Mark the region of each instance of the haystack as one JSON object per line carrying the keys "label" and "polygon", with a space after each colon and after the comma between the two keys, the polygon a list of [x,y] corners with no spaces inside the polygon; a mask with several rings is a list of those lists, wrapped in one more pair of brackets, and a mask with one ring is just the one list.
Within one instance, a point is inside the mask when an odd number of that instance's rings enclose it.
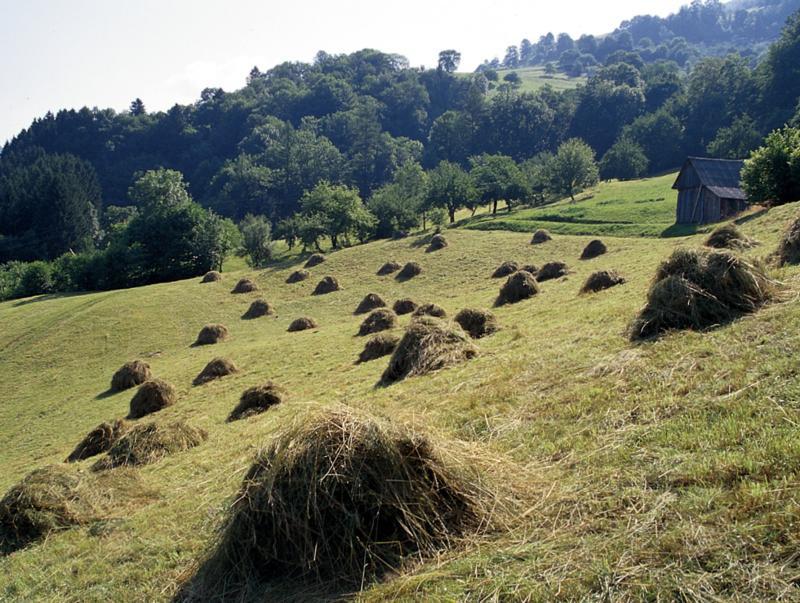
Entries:
{"label": "haystack", "polygon": [[556,279],[566,276],[568,273],[568,268],[566,264],[562,262],[556,261],[547,263],[539,270],[536,276],[536,280],[539,282]]}
{"label": "haystack", "polygon": [[463,309],[456,314],[454,319],[462,328],[466,332],[474,339],[481,338],[493,334],[498,330],[498,326],[496,318],[493,313],[486,310],[474,309]]}
{"label": "haystack", "polygon": [[359,356],[358,362],[362,363],[377,359],[388,355],[392,353],[396,347],[399,341],[399,337],[393,334],[381,333],[368,340]]}
{"label": "haystack", "polygon": [[198,386],[209,382],[238,372],[237,366],[230,360],[226,358],[219,357],[211,360],[195,378],[192,385]]}
{"label": "haystack", "polygon": [[353,313],[357,315],[366,313],[378,308],[382,308],[386,306],[385,302],[378,294],[370,293],[363,298]]}
{"label": "haystack", "polygon": [[428,252],[432,252],[440,250],[446,248],[448,245],[448,243],[444,236],[440,234],[435,234],[431,239],[430,243],[426,250]]}
{"label": "haystack", "polygon": [[242,315],[242,319],[250,320],[273,314],[274,314],[274,309],[270,303],[263,299],[257,299],[252,302],[247,311]]}
{"label": "haystack", "polygon": [[776,254],[780,266],[800,264],[800,217],[789,224],[780,241]]}
{"label": "haystack", "polygon": [[229,335],[229,331],[225,325],[219,324],[210,324],[204,326],[199,333],[195,342],[194,345],[198,346],[215,344],[228,339]]}
{"label": "haystack", "polygon": [[286,280],[286,283],[291,284],[301,282],[306,280],[310,277],[310,273],[305,270],[297,270],[292,272]]}
{"label": "haystack", "polygon": [[483,492],[475,484],[477,475],[470,469],[446,465],[427,438],[348,411],[338,410],[323,412],[283,434],[257,456],[236,496],[221,538],[198,579],[206,595],[223,592],[227,587],[289,575],[312,581],[335,582],[356,589],[367,581],[400,567],[405,560],[433,556],[458,542],[461,537],[486,527],[489,516]]}
{"label": "haystack", "polygon": [[128,430],[130,426],[126,421],[117,419],[111,422],[104,422],[92,429],[70,454],[67,458],[65,462],[74,462],[86,459],[108,451],[124,433]]}
{"label": "haystack", "polygon": [[302,317],[293,321],[289,326],[287,330],[289,332],[297,332],[317,328],[318,326],[315,320],[311,318],[307,317]]}
{"label": "haystack", "polygon": [[519,267],[517,263],[513,261],[506,261],[496,268],[492,275],[492,278],[504,278],[518,271]]}
{"label": "haystack", "polygon": [[403,281],[413,278],[418,275],[422,273],[422,267],[418,263],[414,262],[407,262],[398,274],[395,279]]}
{"label": "haystack", "polygon": [[331,293],[337,291],[342,290],[336,278],[331,276],[326,276],[318,283],[314,291],[313,290],[313,295],[322,295]]}
{"label": "haystack", "polygon": [[396,326],[397,322],[397,316],[393,311],[386,308],[379,308],[370,313],[361,324],[359,328],[358,335],[363,336],[387,330]]}
{"label": "haystack", "polygon": [[437,318],[446,318],[446,311],[441,307],[436,304],[432,303],[421,304],[414,312],[413,317],[429,316]]}
{"label": "haystack", "polygon": [[321,264],[326,261],[325,256],[320,253],[314,253],[309,257],[304,266],[305,268],[309,268],[314,267]]}
{"label": "haystack", "polygon": [[414,312],[418,308],[418,304],[409,298],[403,298],[398,300],[394,303],[393,308],[394,312],[399,316],[409,314]]}
{"label": "haystack", "polygon": [[532,274],[535,278],[539,271],[539,268],[535,265],[531,264],[522,265],[519,269],[527,272],[531,274]]}
{"label": "haystack", "polygon": [[217,282],[222,280],[222,273],[213,270],[206,273],[201,279],[201,283],[206,283]]}
{"label": "haystack", "polygon": [[581,260],[593,259],[607,253],[607,246],[599,239],[591,240],[584,249],[580,257]]}
{"label": "haystack", "polygon": [[231,293],[238,294],[242,294],[257,291],[258,287],[254,281],[245,278],[238,281]]}
{"label": "haystack", "polygon": [[423,375],[456,364],[475,357],[478,351],[469,338],[459,326],[430,316],[422,316],[411,322],[394,352],[380,382],[388,384],[416,375]]}
{"label": "haystack", "polygon": [[114,392],[118,391],[122,391],[141,384],[151,378],[151,372],[149,364],[140,360],[134,360],[134,361],[126,363],[112,375],[110,390]]}
{"label": "haystack", "polygon": [[163,424],[152,422],[134,426],[110,448],[106,457],[93,464],[92,470],[105,470],[123,466],[137,466],[156,462],[169,455],[188,450],[197,446],[207,439],[208,435],[205,430],[193,427],[184,421],[180,420]]}
{"label": "haystack", "polygon": [[525,271],[518,271],[508,278],[506,282],[501,288],[498,297],[495,302],[495,306],[500,306],[508,304],[513,304],[530,298],[539,293],[539,289],[533,275]]}
{"label": "haystack", "polygon": [[9,489],[0,501],[0,552],[8,553],[25,546],[55,531],[82,524],[92,519],[93,511],[92,505],[85,499],[80,488],[80,477],[66,465],[53,465],[32,471],[16,485]]}
{"label": "haystack", "polygon": [[596,292],[626,283],[625,278],[620,275],[615,271],[611,270],[604,270],[592,273],[587,279],[580,291],[581,294]]}
{"label": "haystack", "polygon": [[131,400],[130,405],[129,419],[137,419],[160,410],[175,403],[177,399],[177,393],[173,386],[166,382],[160,379],[153,379],[141,385]]}
{"label": "haystack", "polygon": [[231,412],[227,420],[229,422],[246,418],[258,414],[263,413],[271,407],[281,403],[286,398],[286,392],[273,382],[269,381],[263,384],[249,388],[241,394],[239,403]]}
{"label": "haystack", "polygon": [[718,249],[724,249],[739,250],[748,248],[753,246],[753,241],[745,235],[733,224],[727,224],[718,227],[712,231],[704,243],[706,247]]}
{"label": "haystack", "polygon": [[393,261],[389,261],[382,265],[377,272],[377,275],[381,276],[385,276],[396,272],[401,269],[401,265],[398,263]]}
{"label": "haystack", "polygon": [[550,233],[544,229],[540,229],[535,231],[531,240],[531,244],[541,244],[546,242],[552,240]]}
{"label": "haystack", "polygon": [[634,340],[656,336],[665,331],[675,329],[690,329],[699,330],[726,323],[742,315],[754,312],[775,296],[775,283],[768,277],[760,264],[752,263],[728,251],[677,249],[658,269],[653,283],[648,293],[647,303],[630,328],[630,337]]}

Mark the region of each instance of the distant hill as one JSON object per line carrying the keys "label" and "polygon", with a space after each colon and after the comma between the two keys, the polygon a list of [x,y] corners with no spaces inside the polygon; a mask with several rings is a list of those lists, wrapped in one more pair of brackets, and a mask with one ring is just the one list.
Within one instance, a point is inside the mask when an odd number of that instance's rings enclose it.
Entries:
{"label": "distant hill", "polygon": [[566,33],[542,35],[536,43],[524,38],[518,45],[509,46],[501,59],[486,60],[477,70],[548,65],[554,69],[573,76],[590,73],[598,66],[612,62],[621,55],[631,61],[651,63],[663,60],[674,61],[684,68],[707,56],[723,56],[733,51],[755,60],[765,52],[768,45],[777,39],[788,17],[800,8],[800,0],[736,0],[726,3],[715,0],[696,0],[668,16],[639,15],[623,22],[612,32],[603,36],[583,35],[575,40]]}

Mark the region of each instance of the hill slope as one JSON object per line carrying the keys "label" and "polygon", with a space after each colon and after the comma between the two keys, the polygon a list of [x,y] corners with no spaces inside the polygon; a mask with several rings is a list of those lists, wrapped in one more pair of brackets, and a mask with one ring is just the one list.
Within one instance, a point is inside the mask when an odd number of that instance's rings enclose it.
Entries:
{"label": "hill slope", "polygon": [[[382,241],[333,253],[304,284],[284,284],[292,266],[257,272],[225,273],[222,283],[202,284],[195,280],[121,291],[0,303],[0,490],[8,488],[32,469],[61,461],[98,422],[126,415],[131,392],[104,395],[112,372],[128,359],[143,358],[179,391],[179,402],[155,416],[160,421],[180,417],[208,430],[210,437],[202,446],[137,470],[148,498],[115,500],[119,512],[102,524],[71,529],[0,559],[0,598],[26,600],[168,600],[206,550],[257,449],[314,407],[339,404],[420,426],[438,441],[461,441],[477,456],[498,461],[489,479],[515,487],[522,502],[511,530],[472,541],[377,585],[367,585],[360,596],[367,600],[542,600],[581,598],[695,600],[716,598],[797,599],[798,591],[800,412],[796,359],[800,352],[799,269],[775,272],[789,287],[786,299],[734,324],[705,333],[674,333],[657,342],[634,347],[624,337],[625,328],[641,304],[657,263],[678,245],[699,245],[703,238],[652,239],[604,237],[610,253],[587,262],[577,260],[589,237],[563,235],[542,246],[529,246],[529,233],[454,229],[446,232],[450,247],[427,255],[420,239]],[[567,261],[573,271],[565,280],[546,282],[536,299],[496,310],[502,331],[479,342],[480,356],[464,365],[376,390],[386,360],[354,365],[365,340],[355,336],[360,319],[351,313],[365,293],[374,291],[390,301],[405,296],[442,305],[451,315],[463,307],[490,307],[501,282],[489,276],[498,263],[509,259],[540,264],[555,259]],[[228,425],[224,420],[244,389],[272,378],[290,391],[290,400],[258,417]],[[749,253],[761,257],[773,249],[785,222],[798,211],[798,204],[778,208],[744,223],[743,230],[763,243]],[[228,293],[238,277],[253,276],[278,315],[249,321],[239,319],[256,294],[236,296]],[[190,382],[210,358],[222,355],[234,359],[243,372],[199,388]],[[592,296],[576,295],[588,273],[605,267],[622,271],[629,283]],[[403,284],[374,272],[388,259],[420,261],[424,274]],[[233,334],[229,342],[207,347],[190,347],[202,325],[224,322]],[[345,290],[321,297],[309,295],[317,281],[326,274],[337,276]],[[305,314],[318,319],[319,329],[287,334],[288,322]],[[308,599],[311,591],[296,592],[282,585],[267,594]]]}

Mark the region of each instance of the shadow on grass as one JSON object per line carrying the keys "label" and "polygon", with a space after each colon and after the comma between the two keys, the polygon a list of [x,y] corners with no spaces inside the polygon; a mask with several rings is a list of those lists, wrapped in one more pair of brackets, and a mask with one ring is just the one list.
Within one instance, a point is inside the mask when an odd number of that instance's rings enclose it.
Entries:
{"label": "shadow on grass", "polygon": [[661,232],[660,237],[665,238],[681,237],[690,236],[698,233],[701,225],[693,224],[674,224]]}
{"label": "shadow on grass", "polygon": [[12,307],[19,307],[28,305],[34,303],[58,299],[64,299],[84,296],[96,293],[99,291],[81,291],[79,292],[74,292],[52,293],[44,294],[16,301],[12,303]]}

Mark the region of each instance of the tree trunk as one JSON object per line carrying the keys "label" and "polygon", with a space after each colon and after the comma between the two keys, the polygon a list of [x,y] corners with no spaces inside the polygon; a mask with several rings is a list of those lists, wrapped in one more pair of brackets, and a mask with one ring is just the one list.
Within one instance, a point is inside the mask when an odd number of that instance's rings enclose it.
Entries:
{"label": "tree trunk", "polygon": [[450,224],[453,224],[455,221],[455,208],[448,208],[449,217],[450,221]]}
{"label": "tree trunk", "polygon": [[497,200],[493,200],[492,213],[493,216],[496,215],[497,211]]}

